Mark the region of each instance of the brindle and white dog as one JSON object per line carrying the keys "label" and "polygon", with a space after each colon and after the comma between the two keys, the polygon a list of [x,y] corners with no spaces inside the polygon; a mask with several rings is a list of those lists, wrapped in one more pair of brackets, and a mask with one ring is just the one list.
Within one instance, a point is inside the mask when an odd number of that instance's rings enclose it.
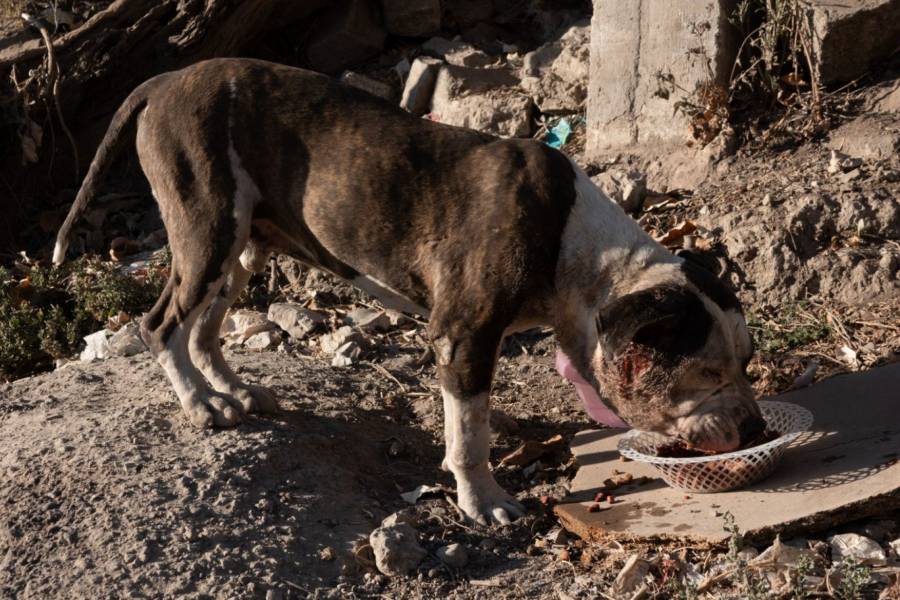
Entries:
{"label": "brindle and white dog", "polygon": [[537,326],[552,326],[560,346],[582,377],[599,390],[615,412],[634,427],[679,435],[706,449],[733,449],[763,426],[743,370],[753,350],[738,301],[713,275],[674,255],[654,241],[560,152],[534,141],[503,139],[414,117],[388,103],[316,73],[255,60],[217,58],[153,78],[137,88],[116,113],[56,242],[54,263],[63,261],[74,224],[83,214],[118,152],[135,137],[140,163],[158,202],[172,251],[171,276],[159,300],[141,321],[142,337],[164,369],[190,421],[199,427],[236,425],[246,413],[278,410],[271,391],[241,381],[223,360],[218,335],[224,315],[254,271],[262,270],[270,253],[284,253],[343,278],[395,308],[427,315],[443,394],[446,442],[444,466],[455,474],[460,507],[475,521],[506,523],[523,508],[495,482],[489,466],[489,391],[500,344],[506,334]]}

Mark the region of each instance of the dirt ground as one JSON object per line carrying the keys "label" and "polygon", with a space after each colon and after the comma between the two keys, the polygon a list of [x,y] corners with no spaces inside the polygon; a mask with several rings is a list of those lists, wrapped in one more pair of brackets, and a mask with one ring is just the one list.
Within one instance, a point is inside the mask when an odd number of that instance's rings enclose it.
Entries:
{"label": "dirt ground", "polygon": [[[498,468],[498,480],[528,506],[528,516],[505,528],[475,528],[463,523],[445,493],[409,505],[399,496],[421,484],[452,484],[452,477],[438,469],[443,452],[441,408],[433,364],[427,359],[423,327],[408,323],[372,337],[361,364],[338,369],[308,345],[284,343],[278,351],[228,350],[227,357],[245,379],[272,387],[278,394],[283,412],[227,430],[199,431],[189,426],[164,375],[147,353],[91,363],[73,362],[51,372],[0,385],[0,598],[421,598],[601,598],[630,553],[677,555],[682,564],[715,562],[715,556],[699,549],[626,546],[589,548],[575,540],[555,548],[534,543],[558,525],[550,510],[577,468],[565,451],[549,458],[527,475],[520,469]],[[689,195],[673,195],[641,216],[643,226],[659,235],[686,219],[700,226],[695,237],[720,256],[744,302],[760,347],[750,369],[759,395],[782,392],[815,361],[819,366],[815,379],[900,359],[899,269],[900,265],[900,163],[896,151],[828,173],[833,133],[801,145],[742,150],[719,167],[711,180]],[[551,333],[541,330],[507,339],[493,390],[493,462],[523,442],[562,434],[565,440],[590,425],[571,388],[553,369],[554,345]],[[429,554],[410,578],[387,578],[375,572],[366,538],[384,517],[399,510],[409,511]],[[345,310],[362,297],[317,275],[300,274],[303,299],[329,298],[329,310]],[[434,552],[451,541],[465,545],[470,563],[460,571],[442,565]],[[896,114],[857,135],[868,139],[900,132],[900,118]],[[883,515],[887,534],[897,537],[897,515]],[[887,582],[869,587],[863,597],[877,597]]]}

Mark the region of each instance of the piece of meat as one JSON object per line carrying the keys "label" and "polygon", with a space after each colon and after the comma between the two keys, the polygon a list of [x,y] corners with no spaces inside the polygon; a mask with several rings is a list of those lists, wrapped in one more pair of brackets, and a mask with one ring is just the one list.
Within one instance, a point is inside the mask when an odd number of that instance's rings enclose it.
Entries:
{"label": "piece of meat", "polygon": [[[714,455],[719,453],[703,450],[689,445],[685,440],[675,439],[656,448],[656,456],[660,457],[675,458],[688,458],[708,456]],[[767,428],[765,431],[749,442],[740,447],[739,449],[744,449],[761,445],[778,438],[781,434],[774,430]]]}

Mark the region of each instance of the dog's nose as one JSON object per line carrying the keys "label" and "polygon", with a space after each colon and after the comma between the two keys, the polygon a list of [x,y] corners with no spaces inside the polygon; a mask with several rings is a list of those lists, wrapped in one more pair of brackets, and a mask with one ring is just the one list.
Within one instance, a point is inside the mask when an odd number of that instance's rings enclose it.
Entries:
{"label": "dog's nose", "polygon": [[739,435],[741,447],[751,442],[764,432],[767,423],[760,417],[755,415],[749,415],[744,418],[739,427]]}

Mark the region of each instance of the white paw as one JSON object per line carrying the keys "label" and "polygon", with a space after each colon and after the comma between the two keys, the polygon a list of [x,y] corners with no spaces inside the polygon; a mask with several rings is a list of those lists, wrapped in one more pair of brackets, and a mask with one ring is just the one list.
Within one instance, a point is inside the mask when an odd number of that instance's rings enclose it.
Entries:
{"label": "white paw", "polygon": [[243,408],[239,402],[231,396],[210,390],[206,390],[203,394],[182,401],[183,408],[191,423],[196,427],[208,428],[213,426],[222,427],[228,427],[233,426],[241,422],[243,417]]}
{"label": "white paw", "polygon": [[244,413],[248,414],[253,413],[276,413],[279,409],[275,394],[268,388],[261,386],[249,384],[245,384],[240,387],[235,388],[232,392],[233,397],[241,404]]}
{"label": "white paw", "polygon": [[456,471],[459,508],[471,519],[480,525],[490,525],[495,524],[506,525],[525,514],[525,509],[520,503],[497,484],[490,472],[486,469],[468,473]]}

